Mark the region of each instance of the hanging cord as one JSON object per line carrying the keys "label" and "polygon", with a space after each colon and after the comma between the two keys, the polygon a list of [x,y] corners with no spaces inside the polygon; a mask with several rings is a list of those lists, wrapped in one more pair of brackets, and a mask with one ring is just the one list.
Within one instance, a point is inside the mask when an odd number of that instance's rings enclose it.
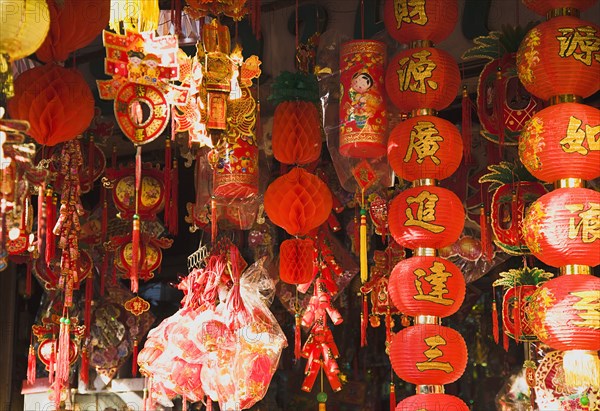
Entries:
{"label": "hanging cord", "polygon": [[361,0],[360,4],[361,10],[361,39],[363,39],[363,41],[365,36],[364,17],[364,0]]}

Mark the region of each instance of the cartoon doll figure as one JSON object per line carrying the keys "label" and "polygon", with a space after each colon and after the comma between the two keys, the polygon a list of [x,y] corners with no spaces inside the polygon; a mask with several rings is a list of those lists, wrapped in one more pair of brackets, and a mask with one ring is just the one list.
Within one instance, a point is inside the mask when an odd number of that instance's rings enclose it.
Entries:
{"label": "cartoon doll figure", "polygon": [[144,67],[144,79],[146,83],[152,84],[156,83],[159,75],[159,65],[161,61],[159,57],[153,54],[149,54],[145,56],[145,57],[142,63]]}
{"label": "cartoon doll figure", "polygon": [[353,75],[348,93],[351,101],[347,107],[348,121],[354,121],[359,129],[365,128],[368,118],[375,114],[376,107],[381,104],[381,98],[377,96],[371,91],[374,81],[372,77],[368,72],[362,71],[358,71]]}
{"label": "cartoon doll figure", "polygon": [[142,61],[144,58],[144,52],[134,51],[132,50],[127,53],[128,55],[128,62],[127,66],[128,72],[128,79],[132,82],[139,82],[140,78],[142,75]]}

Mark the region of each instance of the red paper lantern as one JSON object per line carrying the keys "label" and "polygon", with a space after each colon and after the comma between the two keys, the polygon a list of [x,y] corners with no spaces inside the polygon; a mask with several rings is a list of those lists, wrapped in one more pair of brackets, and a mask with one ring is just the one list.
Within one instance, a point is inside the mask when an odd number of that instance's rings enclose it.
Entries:
{"label": "red paper lantern", "polygon": [[322,143],[320,117],[319,113],[315,104],[309,101],[285,101],[277,105],[273,118],[272,139],[272,148],[275,158],[280,162],[286,164],[307,164],[315,161],[320,157]]}
{"label": "red paper lantern", "polygon": [[403,43],[409,43],[416,40],[429,40],[435,43],[438,43],[448,37],[453,31],[458,19],[458,5],[456,0],[443,0],[412,2],[405,0],[386,0],[384,4],[384,22],[387,33],[398,42]]}
{"label": "red paper lantern", "polygon": [[317,227],[326,221],[332,209],[332,195],[326,184],[318,177],[298,167],[293,169],[288,173],[274,180],[268,187],[264,195],[264,209],[273,223],[283,228],[291,235],[306,235],[312,229]]}
{"label": "red paper lantern", "polygon": [[574,8],[580,11],[588,10],[597,0],[522,0],[523,4],[529,9],[540,15],[545,17],[549,11],[556,9]]}
{"label": "red paper lantern", "polygon": [[456,127],[450,122],[439,117],[426,115],[413,117],[399,124],[393,129],[388,142],[388,162],[399,177],[411,181],[427,178],[441,180],[449,177],[456,171],[461,162],[463,149],[461,136]]}
{"label": "red paper lantern", "polygon": [[598,307],[600,303],[600,278],[590,275],[579,274],[581,275],[565,275],[557,277],[546,282],[533,294],[526,311],[527,316],[536,335],[542,342],[557,350],[587,350],[596,351],[600,350],[600,329],[598,325]]}
{"label": "red paper lantern", "polygon": [[15,97],[8,101],[8,109],[12,118],[27,120],[30,124],[29,134],[40,144],[51,146],[74,138],[85,131],[94,116],[94,99],[89,87],[80,72],[51,63],[44,66],[36,67],[21,74],[14,82]]}
{"label": "red paper lantern", "polygon": [[465,211],[459,198],[450,190],[435,186],[420,186],[407,189],[401,193],[391,202],[388,221],[390,231],[397,243],[406,248],[414,249],[419,247],[434,248],[442,248],[455,242],[462,231],[465,217]]}
{"label": "red paper lantern", "polygon": [[421,385],[442,385],[454,382],[463,374],[466,366],[468,354],[466,344],[460,333],[451,328],[439,325],[429,324],[420,324],[403,329],[392,337],[390,348],[390,358],[393,369],[400,378],[412,384]]}
{"label": "red paper lantern", "polygon": [[[97,37],[108,24],[111,11],[109,1],[103,0],[47,0],[50,14],[50,30],[43,43],[36,53],[37,58],[43,62],[58,61],[65,61],[70,53],[87,45]],[[47,18],[47,16],[40,16],[40,18]]]}
{"label": "red paper lantern", "polygon": [[522,41],[517,54],[517,67],[519,78],[528,91],[541,99],[546,100],[558,95],[575,95],[584,98],[591,96],[600,89],[600,64],[598,51],[591,46],[599,41],[598,26],[594,24],[575,17],[565,16],[560,16],[544,22],[530,30]]}
{"label": "red paper lantern", "polygon": [[600,133],[600,110],[594,107],[576,103],[564,103],[547,107],[536,114],[526,125],[519,141],[519,156],[524,165],[536,178],[548,182],[554,182],[560,179],[571,178],[590,180],[600,177],[600,144],[598,140]]}
{"label": "red paper lantern", "polygon": [[388,292],[395,306],[404,314],[410,316],[417,316],[423,314],[444,317],[454,314],[460,307],[464,300],[466,284],[460,269],[450,261],[435,256],[415,256],[399,262],[393,269],[388,282]]}
{"label": "red paper lantern", "polygon": [[312,280],[314,273],[314,242],[310,239],[290,239],[282,242],[280,246],[279,272],[280,278],[283,282],[290,284],[305,284]]}
{"label": "red paper lantern", "polygon": [[527,246],[538,259],[551,266],[556,267],[575,264],[579,265],[596,266],[600,263],[598,224],[600,220],[600,192],[583,188],[558,188],[541,197],[530,206],[523,224],[523,235]]}
{"label": "red paper lantern", "polygon": [[384,93],[384,67],[386,59],[386,44],[380,41],[368,40],[355,40],[342,44],[340,51],[340,94],[339,113],[340,123],[339,152],[345,156],[359,158],[377,158],[385,155],[386,149],[385,145],[387,126],[386,99]]}
{"label": "red paper lantern", "polygon": [[468,411],[469,407],[459,398],[451,395],[438,393],[436,394],[421,394],[408,397],[401,401],[396,407],[395,411],[413,411],[417,410],[438,411]]}
{"label": "red paper lantern", "polygon": [[410,112],[417,109],[426,108],[441,110],[449,106],[457,96],[461,82],[459,69],[453,57],[445,51],[431,47],[415,48],[403,50],[393,57],[388,66],[385,79],[386,90],[393,103],[398,107],[401,112]]}

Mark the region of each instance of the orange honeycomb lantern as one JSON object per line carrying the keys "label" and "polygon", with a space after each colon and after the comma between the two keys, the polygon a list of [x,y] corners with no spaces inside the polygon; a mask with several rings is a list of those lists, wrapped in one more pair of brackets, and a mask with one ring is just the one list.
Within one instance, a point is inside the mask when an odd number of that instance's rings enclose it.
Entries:
{"label": "orange honeycomb lantern", "polygon": [[322,140],[320,118],[318,110],[315,104],[309,101],[302,101],[285,101],[277,105],[273,119],[272,142],[273,154],[278,161],[285,164],[307,164],[313,162],[319,158],[321,152]]}
{"label": "orange honeycomb lantern", "polygon": [[279,272],[280,278],[283,282],[290,284],[305,284],[312,280],[314,273],[314,242],[310,239],[290,239],[282,242],[280,246]]}

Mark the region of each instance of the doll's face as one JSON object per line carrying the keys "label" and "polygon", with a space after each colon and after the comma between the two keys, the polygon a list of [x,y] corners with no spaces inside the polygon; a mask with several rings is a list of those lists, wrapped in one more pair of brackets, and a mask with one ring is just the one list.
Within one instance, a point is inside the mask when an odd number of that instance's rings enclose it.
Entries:
{"label": "doll's face", "polygon": [[365,73],[358,73],[353,76],[351,83],[351,87],[358,93],[363,93],[370,89],[372,85],[373,81],[369,75]]}

